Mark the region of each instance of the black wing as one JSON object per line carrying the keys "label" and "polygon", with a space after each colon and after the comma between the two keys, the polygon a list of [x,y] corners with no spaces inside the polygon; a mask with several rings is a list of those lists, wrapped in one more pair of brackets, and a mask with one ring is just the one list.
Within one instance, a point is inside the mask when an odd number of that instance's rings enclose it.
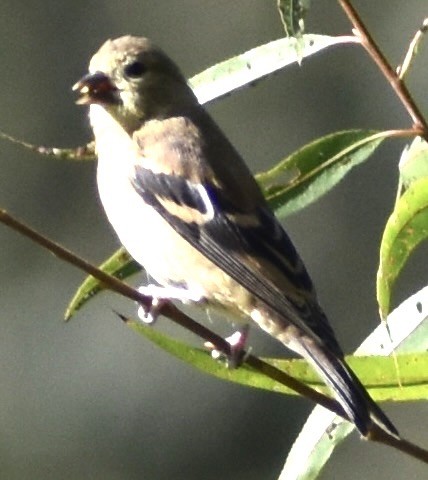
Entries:
{"label": "black wing", "polygon": [[[220,189],[209,185],[194,184],[179,176],[154,172],[139,165],[135,169],[135,175],[132,180],[133,186],[146,203],[150,205],[187,241],[211,261],[281,316],[312,337],[317,336],[334,352],[341,356],[342,352],[324,314],[317,303],[310,278],[290,239],[272,213],[264,206],[251,214],[253,222],[238,223],[239,215],[249,215],[240,211],[225,198]],[[169,205],[191,208],[207,218],[202,222],[194,222],[184,221]],[[260,260],[275,270],[282,278],[281,285],[288,284],[286,288],[282,288],[260,268]],[[300,291],[311,292],[303,296]],[[257,258],[257,262],[250,261]]]}

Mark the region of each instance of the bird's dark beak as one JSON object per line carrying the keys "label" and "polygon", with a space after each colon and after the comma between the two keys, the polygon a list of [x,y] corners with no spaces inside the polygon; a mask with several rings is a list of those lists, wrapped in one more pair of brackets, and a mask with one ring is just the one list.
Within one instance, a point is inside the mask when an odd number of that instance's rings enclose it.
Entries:
{"label": "bird's dark beak", "polygon": [[86,105],[91,104],[112,105],[116,105],[120,103],[119,91],[110,78],[105,74],[101,72],[96,72],[92,74],[88,74],[83,77],[71,88],[78,93],[79,97],[76,101],[77,104]]}

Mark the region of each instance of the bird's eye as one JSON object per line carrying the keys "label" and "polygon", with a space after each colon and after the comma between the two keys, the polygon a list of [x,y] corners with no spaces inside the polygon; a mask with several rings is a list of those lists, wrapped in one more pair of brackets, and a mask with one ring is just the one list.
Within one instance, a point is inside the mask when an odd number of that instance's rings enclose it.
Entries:
{"label": "bird's eye", "polygon": [[124,73],[127,77],[134,78],[138,78],[142,76],[145,73],[146,69],[145,65],[141,62],[137,61],[133,61],[135,62],[130,63],[124,67]]}

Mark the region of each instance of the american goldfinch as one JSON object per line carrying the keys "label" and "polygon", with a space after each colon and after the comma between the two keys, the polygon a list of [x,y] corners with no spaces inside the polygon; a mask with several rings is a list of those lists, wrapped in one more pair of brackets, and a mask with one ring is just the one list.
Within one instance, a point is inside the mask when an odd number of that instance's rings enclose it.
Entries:
{"label": "american goldfinch", "polygon": [[257,183],[238,152],[198,101],[178,67],[165,53],[146,38],[124,36],[104,43],[90,61],[89,72],[73,88],[79,92],[78,103],[90,105],[89,116],[95,139],[98,159],[97,178],[99,194],[107,216],[123,245],[158,284],[144,287],[144,292],[158,300],[167,298],[217,307],[230,319],[256,323],[262,329],[308,361],[331,389],[350,420],[363,436],[367,436],[375,423],[394,436],[399,436],[396,429],[345,362],[343,353],[323,311],[319,305],[312,282],[294,246],[267,204]]}

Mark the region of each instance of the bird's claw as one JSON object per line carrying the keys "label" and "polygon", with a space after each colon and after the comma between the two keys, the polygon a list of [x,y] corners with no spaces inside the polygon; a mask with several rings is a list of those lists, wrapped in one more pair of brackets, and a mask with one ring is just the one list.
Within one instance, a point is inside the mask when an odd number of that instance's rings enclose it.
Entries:
{"label": "bird's claw", "polygon": [[212,358],[216,359],[220,359],[225,358],[229,368],[237,368],[245,362],[246,356],[250,352],[246,352],[245,349],[249,331],[249,327],[250,326],[246,325],[240,329],[236,331],[231,335],[224,339],[229,343],[230,347],[230,354],[228,355],[215,348],[215,346],[209,342],[205,342],[205,346],[211,350],[211,354]]}
{"label": "bird's claw", "polygon": [[138,316],[144,323],[149,324],[154,324],[158,317],[163,306],[168,300],[164,298],[152,297],[149,305],[145,305],[139,304],[137,312]]}
{"label": "bird's claw", "polygon": [[141,294],[151,298],[150,306],[142,305],[140,304],[137,312],[138,316],[144,323],[153,324],[157,319],[164,304],[171,300],[178,300],[184,303],[199,302],[203,301],[203,297],[201,293],[184,288],[172,286],[160,286],[152,284],[139,287],[138,290]]}

